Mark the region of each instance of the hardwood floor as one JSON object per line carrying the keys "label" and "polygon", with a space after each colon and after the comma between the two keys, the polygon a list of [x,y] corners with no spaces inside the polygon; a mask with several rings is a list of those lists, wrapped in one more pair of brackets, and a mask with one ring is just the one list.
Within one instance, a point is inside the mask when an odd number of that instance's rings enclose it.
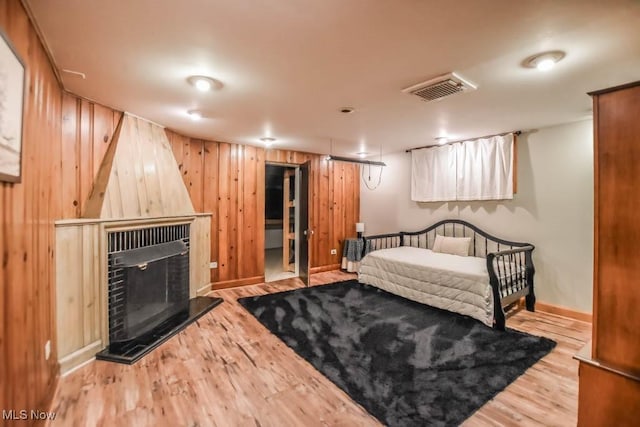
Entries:
{"label": "hardwood floor", "polygon": [[[292,289],[302,286],[298,279],[289,279],[279,282],[215,291],[211,294],[223,297],[226,301],[198,321],[132,366],[97,361],[85,366],[61,379],[52,408],[58,414],[52,426],[303,426],[378,426],[382,425],[326,378],[269,332],[236,302],[237,298]],[[554,339],[558,344],[555,349],[465,422],[464,426],[575,426],[577,418],[577,362],[571,358],[590,337],[591,324],[542,313],[519,311],[508,316],[507,326]],[[312,275],[312,284],[317,285],[352,278],[356,275],[334,271]]]}

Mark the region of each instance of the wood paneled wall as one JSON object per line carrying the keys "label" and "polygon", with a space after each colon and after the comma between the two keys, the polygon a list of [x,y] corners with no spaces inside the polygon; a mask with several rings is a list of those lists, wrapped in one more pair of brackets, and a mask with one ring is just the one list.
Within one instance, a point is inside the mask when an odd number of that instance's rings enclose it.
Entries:
{"label": "wood paneled wall", "polygon": [[62,177],[62,211],[60,219],[80,218],[85,211],[87,202],[96,176],[112,139],[113,134],[120,120],[122,113],[92,102],[77,97],[65,92],[62,96],[62,156],[63,160]]}
{"label": "wood paneled wall", "polygon": [[261,281],[264,273],[264,256],[257,256],[255,248],[264,246],[264,214],[261,210],[264,204],[264,187],[261,191],[257,183],[264,182],[264,151],[254,147],[234,144],[211,142],[185,137],[171,131],[167,131],[184,182],[188,190],[196,212],[209,212],[213,214],[211,224],[211,261],[218,261],[218,268],[211,270],[211,282],[222,282],[240,284]]}
{"label": "wood paneled wall", "polygon": [[[83,213],[97,173],[122,113],[64,92],[57,81],[50,62],[20,0],[0,1],[0,25],[23,59],[27,67],[24,115],[22,182],[16,184],[0,183],[0,409],[47,409],[58,370],[56,363],[55,311],[54,220],[80,218]],[[312,243],[311,263],[313,267],[337,266],[340,259],[340,240],[355,234],[355,223],[359,217],[359,184],[358,169],[356,165],[326,162],[318,155],[273,150],[193,139],[167,132],[196,212],[212,212],[211,260],[218,262],[219,268],[211,271],[211,281],[241,284],[262,279],[264,268],[264,169],[266,161],[296,163],[311,160],[312,189],[311,224],[316,232]],[[44,345],[51,340],[52,356],[45,361]],[[330,248],[338,249],[338,255],[330,255]]]}
{"label": "wood paneled wall", "polygon": [[[61,107],[62,93],[45,52],[19,0],[5,0],[0,2],[0,27],[9,38],[26,65],[26,88],[24,102],[22,154],[22,182],[17,184],[0,183],[0,409],[46,409],[51,399],[57,371],[55,352],[54,273],[54,220],[60,217],[62,209],[61,172],[62,165],[61,134]],[[51,340],[52,354],[49,360],[45,360],[44,343]]]}
{"label": "wood paneled wall", "polygon": [[[280,150],[266,150],[256,147],[208,141],[185,137],[174,132],[167,131],[175,156],[196,211],[213,213],[212,224],[211,259],[218,262],[218,269],[211,269],[211,279],[216,287],[259,282],[263,280],[264,268],[264,216],[265,166],[266,162],[296,164],[311,161],[311,188],[310,223],[315,232],[311,247],[311,266],[316,269],[335,268],[340,264],[342,240],[355,235],[355,224],[359,219],[360,192],[359,167],[354,164],[325,161],[322,155]],[[338,249],[336,256],[330,253],[333,248]]]}

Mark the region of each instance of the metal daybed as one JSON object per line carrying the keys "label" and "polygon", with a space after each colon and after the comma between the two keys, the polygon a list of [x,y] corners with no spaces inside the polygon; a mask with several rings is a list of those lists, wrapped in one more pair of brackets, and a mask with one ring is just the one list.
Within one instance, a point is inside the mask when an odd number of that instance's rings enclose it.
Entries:
{"label": "metal daybed", "polygon": [[[528,243],[509,241],[495,237],[462,220],[451,219],[441,221],[422,230],[413,232],[402,232],[364,237],[368,253],[362,260],[359,273],[359,281],[412,300],[473,317],[494,328],[504,331],[505,325],[504,308],[525,296],[527,310],[534,311],[535,304],[534,285],[534,267],[532,257],[534,246]],[[468,256],[460,256],[432,251],[437,235],[449,237],[464,237],[468,239]]]}

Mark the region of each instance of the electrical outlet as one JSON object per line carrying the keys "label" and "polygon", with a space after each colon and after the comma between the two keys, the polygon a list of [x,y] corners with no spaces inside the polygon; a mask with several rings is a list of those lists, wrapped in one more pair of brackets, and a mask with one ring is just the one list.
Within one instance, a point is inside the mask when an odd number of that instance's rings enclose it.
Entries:
{"label": "electrical outlet", "polygon": [[49,360],[51,353],[51,342],[52,341],[48,340],[45,345],[44,349],[45,355],[45,360]]}
{"label": "electrical outlet", "polygon": [[337,253],[337,249],[331,249],[331,255],[336,255]]}
{"label": "electrical outlet", "polygon": [[210,269],[214,269],[218,267],[218,264],[215,260],[214,262],[210,262]]}

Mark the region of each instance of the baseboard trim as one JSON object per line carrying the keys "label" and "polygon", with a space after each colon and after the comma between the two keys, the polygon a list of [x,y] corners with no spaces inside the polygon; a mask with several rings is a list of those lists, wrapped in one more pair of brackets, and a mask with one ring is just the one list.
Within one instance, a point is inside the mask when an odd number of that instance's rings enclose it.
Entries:
{"label": "baseboard trim", "polygon": [[329,271],[339,270],[341,266],[342,265],[338,263],[336,264],[331,264],[322,266],[312,267],[310,269],[310,274],[312,274]]}
{"label": "baseboard trim", "polygon": [[62,374],[62,377],[65,377],[91,363],[95,362],[96,360],[95,356],[94,356],[89,359],[84,361],[78,365],[74,366]]}
{"label": "baseboard trim", "polygon": [[103,345],[101,340],[97,340],[78,350],[59,359],[60,369],[60,375],[64,377],[73,370],[87,362],[93,360],[97,352],[103,349]]}
{"label": "baseboard trim", "polygon": [[[585,322],[592,323],[593,318],[592,314],[564,307],[546,303],[544,302],[536,301],[535,310],[538,311],[556,315],[576,320]],[[525,307],[525,302],[523,297],[518,304],[522,307]]]}
{"label": "baseboard trim", "polygon": [[264,276],[255,276],[249,278],[237,279],[215,282],[211,284],[211,290],[215,290],[224,289],[235,287],[251,285],[256,284],[263,283],[265,280]]}
{"label": "baseboard trim", "polygon": [[213,284],[209,283],[204,286],[200,287],[196,292],[196,296],[204,296],[208,294],[212,289],[212,285]]}
{"label": "baseboard trim", "polygon": [[[198,291],[198,295],[207,295],[210,291],[257,284],[266,282],[264,276],[255,276],[249,278],[237,279],[215,282],[211,283],[209,289],[201,288]],[[310,274],[313,274],[330,271],[339,270],[341,266],[340,264],[328,264],[330,265],[319,266],[310,268]],[[201,291],[205,291],[202,294]]]}

